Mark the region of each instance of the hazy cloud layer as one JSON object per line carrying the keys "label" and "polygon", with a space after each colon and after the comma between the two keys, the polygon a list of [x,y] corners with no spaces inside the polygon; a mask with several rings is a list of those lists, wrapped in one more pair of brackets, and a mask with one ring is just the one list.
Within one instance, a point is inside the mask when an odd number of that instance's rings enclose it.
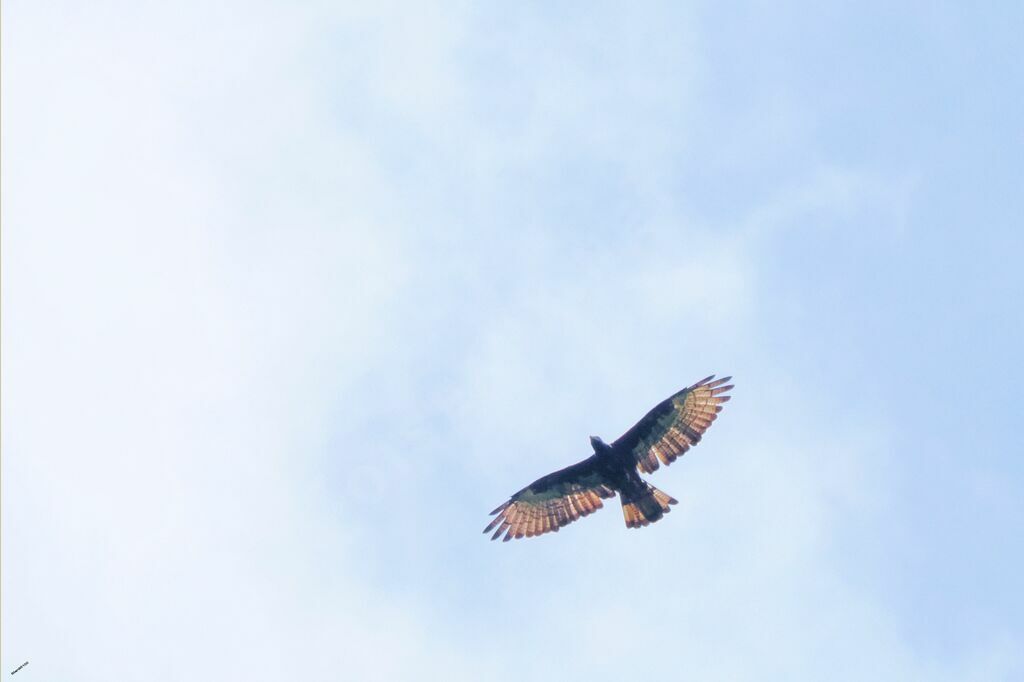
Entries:
{"label": "hazy cloud layer", "polygon": [[[1001,178],[1021,171],[1012,111],[1021,103],[973,74],[1021,75],[1005,54],[1020,50],[997,18],[891,16],[871,48],[872,27],[831,12],[640,11],[392,5],[371,11],[333,6],[76,5],[5,3],[3,22],[3,666],[31,677],[81,679],[461,679],[584,678],[1000,680],[1023,674],[1022,553],[1007,540],[1024,532],[1014,400],[1022,315],[1007,307],[1024,289],[1015,261],[1019,204]],[[488,511],[529,480],[586,455],[588,434],[614,438],[664,395],[711,372],[736,374],[736,397],[700,447],[654,480],[682,502],[662,524],[626,532],[617,504],[555,536],[497,546],[480,534]],[[917,36],[910,55],[899,52],[901,30]],[[981,159],[992,180],[975,184]],[[959,105],[933,93],[963,92]]]}

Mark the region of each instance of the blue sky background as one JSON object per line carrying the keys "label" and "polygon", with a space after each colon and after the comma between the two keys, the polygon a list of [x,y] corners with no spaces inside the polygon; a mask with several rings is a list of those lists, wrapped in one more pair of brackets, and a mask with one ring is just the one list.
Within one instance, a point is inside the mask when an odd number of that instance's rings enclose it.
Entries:
{"label": "blue sky background", "polygon": [[[648,4],[392,5],[6,2],[3,6],[3,607],[3,668],[29,680],[340,679],[805,679],[1008,680],[1024,678],[1024,444],[1021,433],[1024,170],[1024,13],[1020,5],[850,4]],[[736,375],[735,397],[698,449],[651,480],[681,501],[672,516],[643,531],[626,531],[618,503],[554,536],[500,545],[480,534],[489,510],[536,477],[588,455],[587,435],[617,436],[664,396],[712,372]]]}

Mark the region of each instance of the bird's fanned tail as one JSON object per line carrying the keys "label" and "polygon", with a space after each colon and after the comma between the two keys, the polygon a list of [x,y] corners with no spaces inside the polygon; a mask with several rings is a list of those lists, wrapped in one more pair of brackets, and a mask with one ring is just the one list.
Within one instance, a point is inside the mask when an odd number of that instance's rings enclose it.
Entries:
{"label": "bird's fanned tail", "polygon": [[640,494],[628,497],[623,493],[621,500],[626,527],[637,528],[646,526],[661,519],[664,515],[670,511],[670,505],[677,505],[677,500],[660,490],[644,482],[645,488]]}

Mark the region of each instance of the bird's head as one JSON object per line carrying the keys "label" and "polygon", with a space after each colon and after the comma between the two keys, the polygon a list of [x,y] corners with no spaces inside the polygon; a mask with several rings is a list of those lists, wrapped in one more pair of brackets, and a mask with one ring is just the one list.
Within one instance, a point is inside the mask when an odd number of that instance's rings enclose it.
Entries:
{"label": "bird's head", "polygon": [[590,442],[594,450],[598,451],[606,446],[603,440],[598,436],[590,436]]}

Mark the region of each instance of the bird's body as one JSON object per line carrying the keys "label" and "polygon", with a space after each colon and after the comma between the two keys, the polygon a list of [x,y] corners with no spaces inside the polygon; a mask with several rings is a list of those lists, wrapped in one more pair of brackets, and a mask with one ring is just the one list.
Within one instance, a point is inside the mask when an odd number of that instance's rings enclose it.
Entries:
{"label": "bird's body", "polygon": [[516,493],[505,503],[492,512],[495,517],[483,532],[495,530],[492,540],[504,535],[504,541],[555,531],[603,506],[602,500],[620,494],[627,528],[645,526],[662,518],[676,500],[644,481],[638,472],[651,473],[659,467],[659,461],[667,465],[697,443],[730,396],[724,395],[733,385],[722,386],[732,377],[715,380],[711,376],[675,394],[658,405],[621,437],[610,445],[594,435],[590,440],[595,453],[583,461],[542,477]]}
{"label": "bird's body", "polygon": [[[598,437],[591,437],[591,444],[594,449],[597,460],[597,464],[602,472],[607,478],[609,486],[624,499],[637,499],[644,495],[648,486],[638,473],[635,466],[631,464],[628,453],[623,449],[617,450]],[[655,512],[659,519],[662,514]]]}

